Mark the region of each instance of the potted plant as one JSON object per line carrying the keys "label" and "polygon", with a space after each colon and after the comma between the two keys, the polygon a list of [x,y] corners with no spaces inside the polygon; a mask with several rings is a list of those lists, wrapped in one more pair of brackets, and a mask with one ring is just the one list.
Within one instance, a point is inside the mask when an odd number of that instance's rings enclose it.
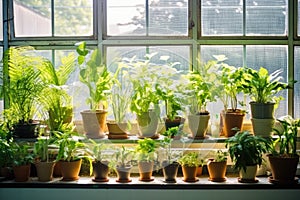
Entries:
{"label": "potted plant", "polygon": [[227,163],[227,157],[228,153],[226,151],[218,150],[214,153],[214,154],[213,158],[208,159],[207,163],[207,167],[209,175],[209,180],[213,182],[222,182],[226,181],[226,177]]}
{"label": "potted plant", "polygon": [[109,162],[107,156],[109,156],[105,154],[105,150],[108,148],[106,144],[104,143],[98,143],[93,140],[90,140],[92,144],[91,144],[89,148],[91,148],[92,151],[91,152],[93,172],[94,177],[92,180],[96,182],[107,182],[109,181],[108,177],[109,171]]}
{"label": "potted plant", "polygon": [[217,86],[216,88],[215,82],[217,81],[217,77],[214,72],[218,69],[218,60],[211,60],[203,64],[199,62],[198,67],[189,73],[187,77],[189,81],[187,85],[186,94],[189,106],[188,124],[193,138],[202,139],[206,137],[206,133],[208,129],[208,125],[210,117],[210,114],[207,109],[207,104],[216,100],[216,92]]}
{"label": "potted plant", "polygon": [[260,66],[260,70],[256,70],[249,68],[245,68],[245,78],[242,86],[245,93],[250,95],[251,100],[250,104],[253,129],[254,133],[267,137],[272,134],[273,128],[275,121],[274,113],[279,103],[284,97],[277,95],[279,91],[291,88],[294,81],[288,84],[288,83],[281,82],[282,77],[280,75],[282,72],[282,70],[277,70],[270,74],[266,68]]}
{"label": "potted plant", "polygon": [[10,47],[5,53],[5,59],[4,65],[8,65],[8,81],[4,76],[4,81],[8,82],[9,79],[9,84],[5,84],[3,90],[7,95],[9,102],[9,108],[5,112],[5,117],[9,119],[12,126],[11,128],[15,137],[26,138],[32,138],[37,137],[37,130],[38,122],[32,118],[37,114],[38,106],[40,105],[39,100],[40,95],[45,86],[44,85],[40,78],[40,72],[37,68],[46,64],[45,59],[34,54],[34,49],[31,47]]}
{"label": "potted plant", "polygon": [[16,183],[17,182],[25,182],[29,180],[31,167],[31,163],[33,162],[34,156],[33,152],[29,150],[30,146],[28,144],[24,143],[18,143],[14,142],[11,144],[11,148],[13,153],[13,170]]}
{"label": "potted plant", "polygon": [[195,152],[191,152],[184,154],[180,157],[178,161],[182,168],[183,176],[183,181],[188,182],[196,182],[200,179],[197,178],[197,170],[199,166],[203,165],[203,159],[201,159],[199,153]]}
{"label": "potted plant", "polygon": [[160,143],[160,145],[163,149],[165,153],[166,158],[162,161],[162,168],[165,181],[164,179],[164,181],[168,183],[176,183],[176,181],[179,165],[178,161],[179,154],[175,151],[171,149],[173,139],[172,138],[172,137],[174,133],[172,132],[178,131],[178,127],[173,127],[165,131],[163,140]]}
{"label": "potted plant", "polygon": [[61,132],[71,130],[73,129],[72,122],[73,109],[72,100],[71,96],[68,93],[68,89],[67,82],[75,69],[75,57],[74,53],[71,53],[61,59],[61,65],[56,68],[50,61],[46,61],[46,65],[39,66],[41,80],[43,81],[46,87],[42,91],[40,100],[43,106],[43,108],[46,118],[46,123],[50,131],[56,131]]}
{"label": "potted plant", "polygon": [[139,142],[135,148],[135,152],[136,152],[138,157],[138,161],[139,175],[140,175],[139,180],[142,181],[153,181],[154,179],[152,176],[152,174],[154,166],[154,162],[156,155],[156,145],[155,141],[150,138],[145,138],[137,141]]}
{"label": "potted plant", "polygon": [[[214,83],[218,85],[218,96],[223,103],[225,109],[221,113],[222,130],[222,134],[226,136],[226,137],[230,137],[234,135],[237,131],[242,130],[243,121],[245,116],[245,111],[238,108],[238,94],[243,92],[243,87],[241,87],[244,77],[244,72],[243,68],[238,68],[229,65],[221,61],[218,74],[218,78],[215,80],[219,80],[219,83]],[[225,57],[221,60],[226,60],[227,58]]]}
{"label": "potted plant", "polygon": [[122,147],[118,148],[115,153],[114,156],[113,162],[109,162],[111,163],[111,167],[115,170],[117,174],[117,178],[116,181],[122,183],[127,183],[132,181],[132,179],[130,177],[132,166],[131,161],[134,156],[134,151],[122,145]]}
{"label": "potted plant", "polygon": [[271,150],[271,154],[267,155],[270,164],[272,175],[269,179],[270,183],[281,184],[293,184],[298,182],[295,176],[297,170],[297,166],[299,161],[299,156],[296,151],[297,151],[297,134],[299,130],[300,126],[300,119],[295,119],[290,116],[286,116],[277,120],[281,123],[279,127],[274,129],[274,130],[279,137],[273,141]]}
{"label": "potted plant", "polygon": [[0,167],[1,171],[0,172],[0,176],[6,178],[4,179],[9,179],[13,176],[12,172],[13,156],[13,149],[11,148],[12,144],[12,139],[7,140],[6,138],[2,138],[1,136],[0,141],[0,158],[1,156],[0,163]]}
{"label": "potted plant", "polygon": [[160,72],[164,70],[158,65],[151,64],[150,60],[155,54],[146,54],[146,60],[142,60],[142,61],[131,59],[127,66],[130,66],[129,71],[130,80],[132,84],[134,92],[132,98],[130,106],[130,110],[136,114],[139,133],[138,133],[140,138],[150,138],[154,139],[160,137],[157,133],[160,119],[160,111],[159,102],[161,99],[161,97],[157,91],[158,91],[160,80],[163,76]]}
{"label": "potted plant", "polygon": [[50,154],[49,146],[52,144],[53,144],[53,139],[49,137],[45,137],[41,138],[38,138],[33,147],[33,151],[35,158],[35,164],[37,171],[38,180],[43,182],[50,181],[53,179],[53,172],[55,164],[55,159],[54,159],[49,156]]}
{"label": "potted plant", "polygon": [[58,146],[59,149],[57,154],[56,161],[60,163],[62,178],[63,181],[73,181],[79,179],[79,174],[81,167],[82,162],[82,158],[89,158],[88,151],[86,144],[79,140],[78,136],[80,136],[78,134],[71,132],[66,132],[57,134],[55,133],[57,138],[55,142]]}
{"label": "potted plant", "polygon": [[268,140],[259,136],[252,135],[247,131],[238,131],[233,137],[226,139],[226,147],[228,148],[228,152],[232,160],[234,165],[234,169],[239,170],[239,175],[238,182],[249,182],[254,183],[259,181],[256,178],[257,168],[262,164],[263,158],[262,159],[263,154],[267,152],[269,148],[270,144]]}
{"label": "potted plant", "polygon": [[103,62],[101,53],[99,49],[95,49],[91,54],[89,60],[85,57],[89,54],[89,50],[86,49],[86,42],[82,42],[77,44],[78,61],[80,68],[80,81],[87,86],[89,93],[89,97],[85,100],[90,106],[90,110],[86,110],[81,112],[83,123],[84,130],[88,138],[103,138],[105,135],[106,127],[107,105],[107,95],[111,89],[112,82],[112,78],[106,66]]}
{"label": "potted plant", "polygon": [[132,86],[129,81],[128,78],[126,71],[125,72],[126,68],[124,65],[123,67],[124,63],[120,62],[116,73],[115,74],[116,77],[118,77],[119,81],[115,81],[112,87],[111,92],[110,99],[110,103],[112,110],[114,118],[114,120],[108,120],[107,122],[108,132],[109,132],[108,137],[110,139],[127,139],[128,137],[129,130],[131,129],[131,124],[128,118],[129,108],[131,102],[131,98],[133,94],[133,90]]}

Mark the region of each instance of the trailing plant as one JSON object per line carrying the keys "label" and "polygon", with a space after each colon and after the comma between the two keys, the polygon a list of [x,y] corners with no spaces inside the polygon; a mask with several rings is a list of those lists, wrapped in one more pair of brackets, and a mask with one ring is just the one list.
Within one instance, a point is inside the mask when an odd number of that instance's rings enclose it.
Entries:
{"label": "trailing plant", "polygon": [[135,148],[135,152],[137,153],[138,159],[140,161],[145,161],[150,162],[148,161],[153,161],[155,160],[156,144],[154,140],[150,138],[145,138],[137,141],[139,142]]}
{"label": "trailing plant", "polygon": [[263,160],[262,155],[268,151],[270,147],[270,141],[267,139],[257,136],[251,134],[247,131],[241,131],[236,133],[233,137],[228,138],[226,141],[226,148],[228,148],[228,152],[234,164],[234,169],[238,170],[242,169],[246,172],[246,166],[261,165]]}
{"label": "trailing plant", "polygon": [[279,96],[275,96],[277,95],[279,91],[292,88],[293,84],[297,81],[291,81],[290,83],[286,83],[282,82],[282,78],[280,75],[282,72],[282,70],[277,70],[270,74],[269,73],[267,69],[261,66],[259,70],[257,70],[249,68],[245,68],[244,72],[245,76],[242,86],[244,90],[245,93],[250,95],[251,100],[258,103],[274,103],[278,104],[281,99],[282,101],[283,97]]}
{"label": "trailing plant", "polygon": [[294,118],[290,116],[286,116],[280,119],[276,119],[280,122],[280,126],[279,128],[275,128],[273,129],[278,137],[277,139],[273,141],[271,151],[273,155],[290,156],[296,155],[297,153],[297,134],[300,127],[300,119],[294,119]]}
{"label": "trailing plant", "polygon": [[198,167],[203,165],[204,161],[202,158],[201,159],[199,153],[195,152],[190,152],[185,154],[180,157],[178,161],[181,166],[194,167]]}
{"label": "trailing plant", "polygon": [[89,96],[86,100],[86,104],[90,105],[90,109],[93,111],[100,109],[102,105],[104,111],[107,107],[107,94],[110,92],[112,84],[112,77],[102,59],[102,55],[99,49],[96,49],[93,51],[88,60],[87,56],[90,52],[86,47],[86,42],[81,42],[77,44],[78,62],[80,70],[80,81],[88,87],[89,92]]}

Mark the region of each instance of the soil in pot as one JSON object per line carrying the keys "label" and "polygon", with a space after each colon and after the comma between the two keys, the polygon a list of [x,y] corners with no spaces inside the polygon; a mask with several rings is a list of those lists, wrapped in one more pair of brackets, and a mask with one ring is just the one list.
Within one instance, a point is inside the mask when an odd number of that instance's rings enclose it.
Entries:
{"label": "soil in pot", "polygon": [[138,163],[139,173],[140,177],[139,178],[140,181],[144,181],[146,182],[153,181],[154,179],[154,177],[152,177],[153,170],[154,166],[154,162],[153,161],[149,162],[145,161],[139,161]]}
{"label": "soil in pot", "polygon": [[207,167],[209,175],[209,180],[213,182],[222,182],[226,181],[226,179],[225,174],[226,176],[227,161],[225,161],[217,162],[213,160],[209,160],[207,163]]}
{"label": "soil in pot", "polygon": [[179,163],[175,162],[170,164],[166,161],[165,160],[162,164],[163,166],[163,170],[164,180],[165,178],[164,182],[169,183],[176,183],[177,173],[178,173]]}
{"label": "soil in pot", "polygon": [[103,162],[97,161],[95,162],[96,161],[92,162],[93,167],[93,171],[94,177],[92,180],[96,182],[107,182],[109,181],[108,177],[109,171],[108,162]]}

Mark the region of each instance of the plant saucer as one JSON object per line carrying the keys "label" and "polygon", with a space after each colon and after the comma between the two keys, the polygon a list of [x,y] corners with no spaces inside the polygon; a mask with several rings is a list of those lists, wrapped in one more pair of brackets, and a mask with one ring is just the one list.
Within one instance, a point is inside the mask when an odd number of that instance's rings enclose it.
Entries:
{"label": "plant saucer", "polygon": [[127,183],[132,182],[132,179],[117,179],[116,182],[123,183]]}
{"label": "plant saucer", "polygon": [[226,177],[224,178],[208,178],[209,181],[216,182],[224,182],[228,179]]}
{"label": "plant saucer", "polygon": [[277,180],[272,178],[274,177],[270,176],[269,178],[269,182],[273,184],[284,185],[291,185],[298,184],[299,178],[296,177],[292,180]]}
{"label": "plant saucer", "polygon": [[151,179],[146,179],[142,178],[144,179],[140,178],[137,180],[145,182],[150,182],[154,180],[154,177],[149,178]]}
{"label": "plant saucer", "polygon": [[255,178],[256,179],[246,179],[238,178],[238,182],[243,183],[258,183],[259,181],[259,180]]}
{"label": "plant saucer", "polygon": [[102,179],[97,179],[93,178],[92,181],[97,182],[108,182],[110,180],[108,178]]}
{"label": "plant saucer", "polygon": [[187,182],[191,183],[199,181],[199,178],[194,178],[196,179],[181,179],[185,182]]}

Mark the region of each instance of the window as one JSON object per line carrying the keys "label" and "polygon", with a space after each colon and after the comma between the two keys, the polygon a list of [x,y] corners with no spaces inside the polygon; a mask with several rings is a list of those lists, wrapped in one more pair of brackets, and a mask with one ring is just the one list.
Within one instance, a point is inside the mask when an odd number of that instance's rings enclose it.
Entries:
{"label": "window", "polygon": [[[210,0],[195,1],[191,0],[134,0],[130,1],[118,0],[22,0],[14,0],[13,3],[2,1],[4,7],[10,7],[9,11],[14,11],[8,16],[14,16],[13,20],[9,20],[9,40],[5,41],[9,45],[33,45],[47,57],[57,63],[59,62],[59,56],[74,50],[74,44],[79,41],[85,40],[90,48],[100,47],[106,56],[107,65],[112,72],[115,67],[117,58],[137,56],[141,58],[147,53],[158,52],[157,56],[166,55],[170,57],[170,61],[177,61],[181,63],[180,69],[186,71],[193,65],[197,65],[197,60],[206,61],[213,59],[213,55],[223,54],[228,58],[225,62],[236,67],[245,66],[257,69],[262,66],[272,71],[283,69],[282,77],[285,82],[292,77],[288,72],[294,71],[294,78],[298,80],[294,92],[294,98],[289,98],[287,90],[279,94],[285,96],[276,112],[277,116],[289,114],[300,116],[299,102],[300,98],[299,85],[300,79],[299,70],[300,1],[280,0],[228,0],[224,1]],[[83,88],[72,89],[75,111],[77,115],[81,109],[87,106],[83,98],[85,94]],[[294,33],[289,33],[288,15],[294,16],[296,21]],[[222,105],[218,102],[208,106],[216,113],[221,110]],[[78,87],[78,72],[74,72],[70,85]],[[294,64],[289,63],[289,59],[293,53],[294,59]],[[295,46],[295,52],[289,51],[289,45]],[[298,9],[298,13],[287,13],[296,10]],[[288,9],[290,6],[296,9]],[[0,39],[4,38],[0,34]]]}

